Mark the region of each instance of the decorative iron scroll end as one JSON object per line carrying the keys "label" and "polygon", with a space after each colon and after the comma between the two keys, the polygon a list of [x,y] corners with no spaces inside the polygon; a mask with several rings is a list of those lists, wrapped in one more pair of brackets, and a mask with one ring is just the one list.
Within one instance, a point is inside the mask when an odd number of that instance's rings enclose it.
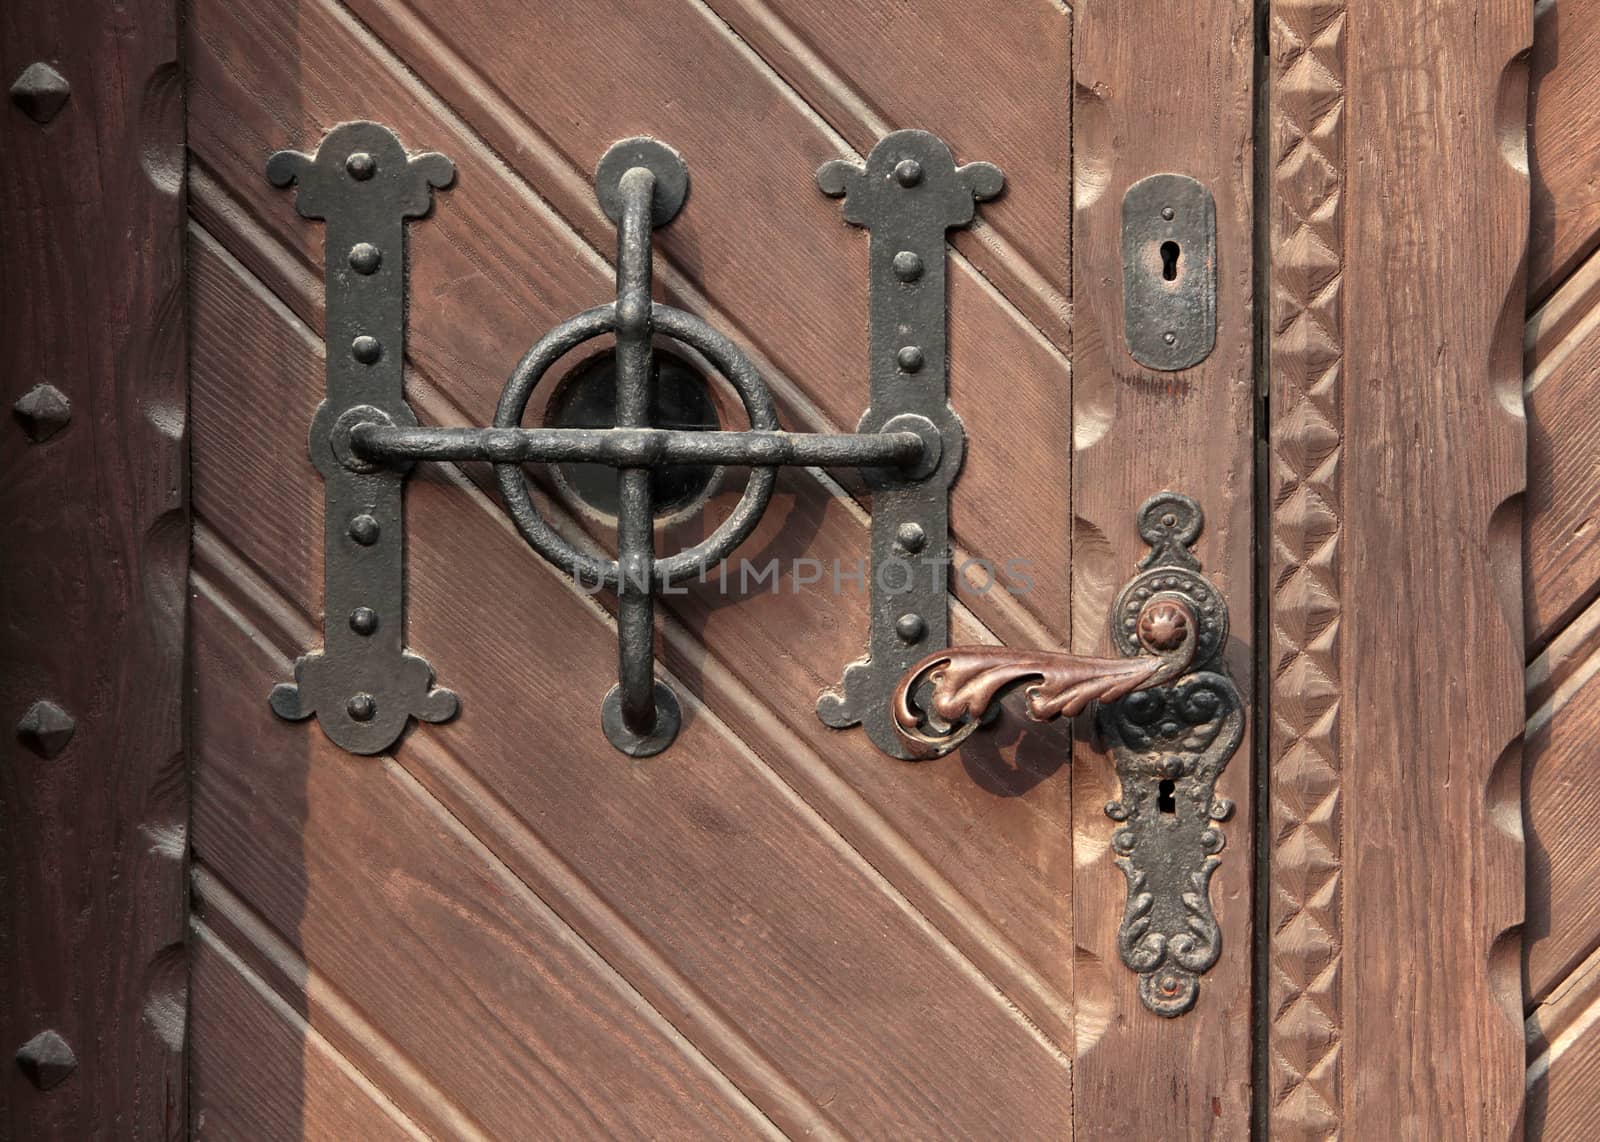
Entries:
{"label": "decorative iron scroll end", "polygon": [[459,712],[459,699],[453,691],[433,685],[435,672],[425,658],[404,651],[393,668],[386,665],[351,671],[319,651],[301,657],[295,664],[295,683],[279,683],[270,694],[269,703],[277,717],[296,722],[316,715],[327,737],[346,751],[363,756],[384,752],[399,738],[411,716],[428,723],[446,722]]}
{"label": "decorative iron scroll end", "polygon": [[909,129],[889,133],[874,146],[864,165],[845,160],[830,160],[819,167],[815,180],[823,195],[845,199],[844,217],[850,224],[870,226],[884,199],[894,202],[896,209],[923,211],[937,216],[943,227],[963,226],[973,221],[976,203],[999,197],[1004,187],[1004,177],[999,167],[984,161],[957,166],[946,142],[928,131]]}
{"label": "decorative iron scroll end", "polygon": [[304,218],[327,219],[330,208],[336,209],[362,184],[385,188],[376,195],[387,209],[397,209],[401,218],[422,217],[432,208],[432,190],[450,187],[456,173],[453,161],[434,151],[408,155],[397,137],[383,125],[367,121],[354,121],[337,125],[323,140],[314,156],[290,149],[273,153],[267,161],[266,178],[280,189],[297,183],[296,209]]}

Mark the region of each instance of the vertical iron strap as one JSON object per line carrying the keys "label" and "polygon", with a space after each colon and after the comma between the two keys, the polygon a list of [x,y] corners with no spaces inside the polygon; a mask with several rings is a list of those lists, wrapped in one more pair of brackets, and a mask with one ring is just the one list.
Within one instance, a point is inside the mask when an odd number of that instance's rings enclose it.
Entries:
{"label": "vertical iron strap", "polygon": [[[623,725],[633,734],[647,736],[655,727],[653,628],[654,538],[651,469],[644,466],[624,466],[619,469],[618,550],[618,647]],[[624,428],[648,427],[654,387],[651,302],[652,262],[652,229],[651,206],[656,179],[645,167],[632,167],[619,180],[624,206],[618,229],[615,330],[617,371],[616,424]]]}

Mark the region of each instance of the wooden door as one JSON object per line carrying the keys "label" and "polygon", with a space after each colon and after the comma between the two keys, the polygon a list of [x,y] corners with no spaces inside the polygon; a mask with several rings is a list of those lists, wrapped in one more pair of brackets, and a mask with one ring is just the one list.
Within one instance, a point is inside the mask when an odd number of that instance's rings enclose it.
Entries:
{"label": "wooden door", "polygon": [[[17,733],[0,781],[4,852],[5,1137],[415,1137],[1506,1138],[1527,1122],[1552,1137],[1584,1136],[1595,979],[1582,774],[1595,658],[1583,372],[1595,283],[1588,168],[1559,142],[1587,120],[1584,0],[1540,4],[1531,294],[1527,295],[1526,4],[1379,0],[1119,2],[828,4],[806,0],[447,4],[443,0],[16,2],[3,15],[6,314],[4,382],[16,437],[6,452],[2,691]],[[387,753],[359,758],[268,709],[267,694],[322,637],[324,500],[306,438],[325,380],[324,230],[264,177],[267,157],[364,118],[454,160],[458,178],[410,228],[405,395],[425,424],[486,425],[514,362],[553,323],[611,298],[614,232],[591,191],[593,163],[616,138],[649,133],[684,154],[693,192],[657,242],[657,295],[723,329],[760,367],[789,430],[849,431],[868,400],[868,241],[815,186],[821,163],[859,160],[891,129],[921,126],[1008,180],[949,250],[949,383],[969,444],[951,504],[953,638],[1105,655],[1112,602],[1148,552],[1134,512],[1154,492],[1187,493],[1206,514],[1194,551],[1233,617],[1221,664],[1242,692],[1248,731],[1216,791],[1234,804],[1210,890],[1223,950],[1187,1013],[1152,1014],[1118,949],[1129,900],[1105,807],[1119,789],[1107,744],[1088,723],[1028,724],[1014,706],[950,757],[908,764],[816,719],[814,701],[867,646],[868,598],[849,575],[868,552],[874,497],[856,473],[790,469],[740,557],[792,569],[777,581],[692,583],[659,608],[655,662],[685,706],[680,738],[658,757],[624,758],[602,735],[597,703],[616,677],[614,599],[582,590],[523,545],[482,465],[422,464],[406,483],[407,640],[463,698],[459,718],[410,728]],[[1178,373],[1140,367],[1125,344],[1121,209],[1130,186],[1166,171],[1195,177],[1216,202],[1216,345]],[[612,549],[609,519],[536,467],[538,503],[573,542]],[[736,472],[657,528],[664,551],[695,541],[739,494]],[[1524,630],[1521,336],[1529,296],[1532,423]],[[574,355],[540,387],[530,424],[593,357]],[[1531,830],[1529,924],[1522,929],[1522,794]],[[1522,774],[1522,648],[1535,713]],[[742,424],[726,384],[710,380],[718,421]]]}
{"label": "wooden door", "polygon": [[[613,230],[596,205],[588,176],[613,139],[648,133],[679,149],[692,172],[689,205],[658,237],[659,295],[723,328],[758,362],[790,430],[850,430],[866,405],[867,240],[815,186],[823,161],[864,156],[890,128],[921,126],[946,138],[958,160],[998,163],[1009,186],[951,253],[948,327],[951,398],[970,438],[950,525],[967,573],[952,578],[955,639],[1106,653],[1111,598],[1147,552],[1135,510],[1164,488],[1192,495],[1207,513],[1197,552],[1237,615],[1227,666],[1246,688],[1251,672],[1250,186],[1236,164],[1250,149],[1251,45],[1240,0],[1215,0],[1187,31],[1109,8],[1073,13],[1048,0],[1006,7],[768,4],[416,5],[195,2],[187,17],[194,512],[195,1123],[220,1132],[580,1134],[1057,1137],[1145,1134],[1179,1121],[1238,1135],[1248,1122],[1251,797],[1247,744],[1219,792],[1237,805],[1213,891],[1227,949],[1193,1012],[1171,1022],[1145,1010],[1116,946],[1128,889],[1109,849],[1116,781],[1103,745],[1065,725],[1026,728],[1014,715],[944,760],[909,765],[817,720],[814,701],[866,647],[866,594],[846,581],[750,588],[714,579],[664,601],[656,650],[687,714],[676,745],[648,761],[619,756],[601,735],[597,707],[616,671],[610,595],[588,596],[526,548],[508,524],[487,471],[440,465],[408,482],[408,641],[462,697],[463,713],[370,760],[344,755],[314,726],[277,722],[263,700],[321,626],[322,484],[306,457],[306,427],[322,394],[322,235],[262,173],[278,148],[309,150],[340,120],[369,118],[456,162],[456,182],[411,230],[407,392],[424,423],[487,424],[511,366],[551,324],[610,297]],[[1141,369],[1122,344],[1120,201],[1130,184],[1165,169],[1202,179],[1216,197],[1220,265],[1216,348],[1200,367],[1166,375]],[[849,568],[868,552],[870,498],[856,476],[790,469],[741,557]],[[545,508],[572,535],[611,545],[611,527],[541,475]],[[732,479],[705,508],[661,529],[661,550],[681,548],[727,511],[740,486]],[[1151,50],[1172,62],[1169,85],[1125,91],[1120,80]],[[1200,91],[1227,93],[1198,125],[1187,106]],[[740,422],[725,389],[713,387],[724,424]]]}

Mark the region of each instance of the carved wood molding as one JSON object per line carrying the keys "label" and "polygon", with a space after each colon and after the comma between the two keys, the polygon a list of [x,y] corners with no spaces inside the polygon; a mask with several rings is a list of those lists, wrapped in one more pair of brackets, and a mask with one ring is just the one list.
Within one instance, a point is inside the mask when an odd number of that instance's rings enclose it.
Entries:
{"label": "carved wood molding", "polygon": [[1271,537],[1269,868],[1268,929],[1271,935],[1267,988],[1269,1028],[1268,1118],[1271,1137],[1329,1138],[1341,1135],[1341,872],[1342,763],[1340,737],[1340,666],[1344,329],[1342,312],[1346,0],[1279,0],[1272,5],[1269,202],[1271,233],[1270,455]]}

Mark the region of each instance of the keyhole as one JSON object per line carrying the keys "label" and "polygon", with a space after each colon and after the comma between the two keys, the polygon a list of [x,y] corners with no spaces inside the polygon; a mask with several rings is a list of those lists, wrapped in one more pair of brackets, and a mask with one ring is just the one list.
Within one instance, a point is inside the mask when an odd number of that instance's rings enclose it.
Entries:
{"label": "keyhole", "polygon": [[1163,264],[1162,273],[1163,279],[1169,282],[1176,280],[1178,263],[1181,251],[1178,242],[1169,240],[1162,243],[1160,253]]}
{"label": "keyhole", "polygon": [[1175,782],[1171,780],[1161,780],[1158,787],[1158,810],[1164,814],[1175,814],[1176,809],[1175,802]]}

